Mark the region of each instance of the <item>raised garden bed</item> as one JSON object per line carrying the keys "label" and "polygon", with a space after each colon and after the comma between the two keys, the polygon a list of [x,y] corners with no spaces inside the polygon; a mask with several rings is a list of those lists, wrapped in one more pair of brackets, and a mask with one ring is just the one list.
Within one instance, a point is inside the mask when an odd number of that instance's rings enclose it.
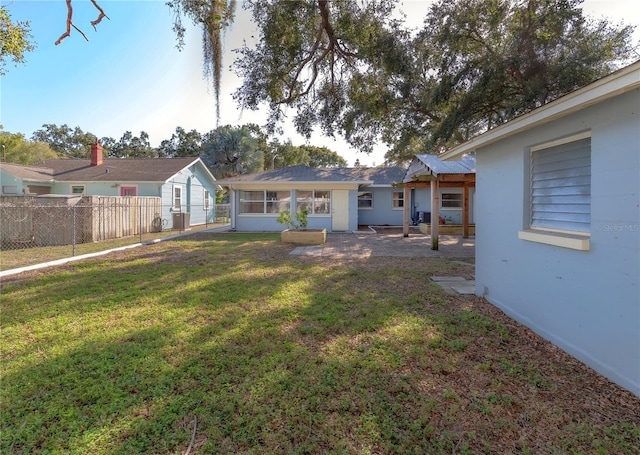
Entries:
{"label": "raised garden bed", "polygon": [[293,230],[287,229],[282,231],[281,232],[281,241],[285,243],[290,243],[306,245],[323,245],[326,241],[326,229],[295,229]]}

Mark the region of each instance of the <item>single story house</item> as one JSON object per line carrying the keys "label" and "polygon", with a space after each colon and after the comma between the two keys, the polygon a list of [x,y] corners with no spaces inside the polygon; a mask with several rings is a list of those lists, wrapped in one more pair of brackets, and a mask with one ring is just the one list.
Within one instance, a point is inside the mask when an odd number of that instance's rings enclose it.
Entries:
{"label": "single story house", "polygon": [[468,153],[476,153],[477,179],[476,209],[477,227],[476,266],[476,293],[572,355],[640,397],[640,65],[639,61],[483,134],[444,153],[442,159],[458,159]]}
{"label": "single story house", "polygon": [[254,174],[242,175],[219,180],[215,183],[230,190],[231,220],[232,228],[243,231],[280,231],[284,227],[276,221],[280,212],[287,211],[295,212],[303,208],[308,209],[308,228],[326,228],[328,232],[343,231],[356,231],[359,225],[402,225],[404,202],[404,190],[394,185],[402,181],[405,169],[398,167],[362,168],[314,168],[298,165]]}
{"label": "single story house", "polygon": [[135,159],[103,159],[102,147],[97,142],[92,146],[90,159],[53,159],[44,161],[37,166],[28,166],[5,163],[0,163],[0,188],[2,196],[35,195],[129,196],[160,197],[162,202],[162,217],[170,226],[172,222],[179,222],[184,227],[212,222],[215,215],[215,191],[217,187],[215,179],[201,159],[192,157],[164,159],[159,158]]}

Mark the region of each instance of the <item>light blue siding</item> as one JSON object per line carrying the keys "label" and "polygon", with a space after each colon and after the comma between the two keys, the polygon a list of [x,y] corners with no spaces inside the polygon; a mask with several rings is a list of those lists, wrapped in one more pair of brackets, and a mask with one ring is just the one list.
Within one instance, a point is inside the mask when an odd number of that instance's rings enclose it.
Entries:
{"label": "light blue siding", "polygon": [[371,192],[373,196],[373,207],[370,209],[358,209],[358,223],[362,225],[390,225],[399,226],[403,224],[403,209],[393,209],[393,192],[403,192],[403,188],[377,187],[368,187],[361,190]]}
{"label": "light blue siding", "polygon": [[0,193],[5,194],[6,190],[6,194],[17,195],[23,195],[26,189],[23,185],[22,179],[10,174],[3,169],[0,169]]}
{"label": "light blue siding", "polygon": [[[477,157],[477,208],[476,291],[507,313],[612,380],[640,396],[640,118],[638,114],[640,92],[636,90],[478,150]],[[591,204],[590,251],[580,251],[518,239],[518,231],[529,226],[529,151],[531,146],[571,135],[591,129]]]}
{"label": "light blue siding", "polygon": [[[239,214],[238,211],[240,194],[240,190],[234,190],[231,195],[236,212],[235,221],[235,229],[239,231],[254,232],[277,232],[282,231],[285,227],[277,221],[279,214],[267,213],[269,214]],[[308,228],[313,229],[326,229],[330,233],[332,229],[332,214],[308,215]],[[357,191],[353,190],[349,190],[349,204],[350,208],[349,215],[349,230],[357,231],[358,222],[358,218],[357,210],[353,208],[357,206]],[[295,190],[286,190],[292,192],[292,199],[295,200],[296,194]],[[278,191],[282,191],[281,187]]]}
{"label": "light blue siding", "polygon": [[[163,184],[161,188],[161,193],[163,208],[162,218],[167,220],[169,226],[173,225],[174,214],[179,213],[189,214],[190,225],[200,225],[213,221],[215,213],[215,182],[211,181],[206,173],[200,165],[194,165],[179,172],[172,178]],[[174,195],[174,187],[180,187],[182,192],[180,209],[173,207]],[[209,209],[205,211],[204,190],[209,190],[210,202]]]}

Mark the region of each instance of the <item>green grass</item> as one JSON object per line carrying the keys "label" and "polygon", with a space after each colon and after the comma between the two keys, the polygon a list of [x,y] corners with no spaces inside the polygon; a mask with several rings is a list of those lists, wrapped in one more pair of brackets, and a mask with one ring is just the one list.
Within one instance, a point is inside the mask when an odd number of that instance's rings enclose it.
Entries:
{"label": "green grass", "polygon": [[[83,243],[75,245],[66,245],[39,247],[27,247],[16,249],[6,249],[0,251],[0,271],[8,270],[42,263],[70,257],[99,252],[131,245],[138,243],[150,242],[154,240],[179,234],[179,230],[168,230],[163,232],[142,234],[142,238],[138,235],[100,242]],[[205,225],[193,226],[190,230],[190,232],[212,227],[221,226],[221,224],[209,224]]]}
{"label": "green grass", "polygon": [[[199,235],[9,278],[2,285],[0,353],[2,358],[0,453],[101,454],[180,454],[193,442],[192,453],[277,453],[392,454],[511,453],[634,453],[640,442],[636,399],[606,382],[608,395],[628,400],[628,407],[602,397],[602,390],[571,390],[574,377],[602,385],[602,378],[555,350],[553,355],[530,348],[531,335],[478,298],[454,298],[427,281],[428,275],[459,274],[466,266],[443,260],[380,258],[355,262],[289,257],[290,247],[279,243],[276,235]],[[193,419],[197,419],[196,436],[192,442]]]}

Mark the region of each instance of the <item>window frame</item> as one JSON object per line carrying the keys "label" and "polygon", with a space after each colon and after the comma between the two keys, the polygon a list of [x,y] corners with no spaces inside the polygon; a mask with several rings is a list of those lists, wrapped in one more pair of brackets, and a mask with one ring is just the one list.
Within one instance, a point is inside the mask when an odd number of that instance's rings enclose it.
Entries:
{"label": "window frame", "polygon": [[[319,190],[315,189],[311,190],[303,189],[296,189],[296,211],[304,210],[305,206],[308,210],[308,216],[331,216],[331,190]],[[310,193],[309,202],[300,202],[301,197],[299,196],[303,193]],[[325,211],[319,211],[316,209],[320,206],[325,206]],[[318,197],[318,193],[325,193],[327,197]]]}
{"label": "window frame", "polygon": [[[263,215],[278,216],[281,211],[289,211],[291,206],[291,190],[271,190],[263,189],[261,190],[239,190],[239,206],[238,213],[240,216]],[[261,203],[262,207],[262,211],[243,211],[243,204],[256,204]],[[262,193],[262,198],[248,199],[243,200],[243,197],[248,193]],[[285,195],[290,199],[287,201],[282,197]],[[280,205],[285,204],[284,208]],[[275,212],[273,209],[275,206]]]}
{"label": "window frame", "polygon": [[18,195],[18,185],[2,185],[2,194],[5,195]]}
{"label": "window frame", "polygon": [[[86,185],[81,185],[83,184],[79,185],[70,185],[70,194],[76,195],[80,195],[84,196],[86,192]],[[76,189],[80,189],[81,187],[81,191],[79,192],[75,191]]]}
{"label": "window frame", "polygon": [[[373,210],[374,208],[374,196],[372,191],[359,191],[357,196],[358,202],[358,210]],[[367,202],[365,201],[369,201],[370,205],[368,206],[363,206],[362,207],[361,202]],[[362,196],[367,194],[371,195],[367,198],[361,197]]]}
{"label": "window frame", "polygon": [[[525,207],[524,220],[525,218],[524,229],[518,232],[518,238],[524,240],[556,246],[583,251],[589,251],[590,247],[591,213],[591,182],[592,178],[591,155],[591,131],[586,131],[559,139],[547,142],[530,147],[528,151],[528,160],[524,160],[528,166],[528,176],[525,180],[528,185],[526,190],[529,202]],[[534,156],[535,153],[548,152],[549,156],[554,153],[565,153],[574,152],[579,157],[571,156],[566,161],[579,161],[587,156],[589,161],[588,173],[589,179],[587,196],[584,197],[588,202],[588,230],[580,230],[550,225],[544,226],[536,224],[534,214],[536,207],[544,205],[562,205],[564,195],[560,192],[542,196],[547,201],[541,202],[534,201],[534,194],[538,188],[535,184],[540,181],[539,177],[544,171],[535,172],[534,165],[540,167],[540,160],[543,156]],[[588,148],[567,150],[557,150],[558,147],[582,141],[588,139]],[[562,189],[584,186],[584,182],[568,186],[557,187]],[[583,221],[564,221],[564,223],[572,224],[586,223]],[[552,172],[562,172],[562,167],[551,168]],[[576,170],[587,166],[575,166],[565,169]],[[558,220],[557,225],[563,224],[563,220]],[[561,198],[561,201],[553,201],[554,198]],[[587,174],[583,172],[580,176],[584,178]],[[579,205],[587,205],[583,202],[578,202]],[[553,224],[555,220],[550,220],[549,224]],[[553,177],[558,179],[563,177]]]}
{"label": "window frame", "polygon": [[[464,197],[463,193],[451,192],[442,192],[440,199],[441,203],[440,204],[442,210],[462,210],[464,207]],[[456,205],[449,205],[445,206],[445,201],[448,203],[456,203]]]}
{"label": "window frame", "polygon": [[178,185],[174,185],[172,192],[172,206],[173,210],[177,210],[177,211],[181,212],[182,208],[182,186]]}
{"label": "window frame", "polygon": [[[403,210],[404,208],[404,191],[393,191],[392,196],[392,210]],[[399,197],[396,196],[399,195]]]}
{"label": "window frame", "polygon": [[210,208],[210,193],[208,189],[203,189],[203,211],[207,212]]}

